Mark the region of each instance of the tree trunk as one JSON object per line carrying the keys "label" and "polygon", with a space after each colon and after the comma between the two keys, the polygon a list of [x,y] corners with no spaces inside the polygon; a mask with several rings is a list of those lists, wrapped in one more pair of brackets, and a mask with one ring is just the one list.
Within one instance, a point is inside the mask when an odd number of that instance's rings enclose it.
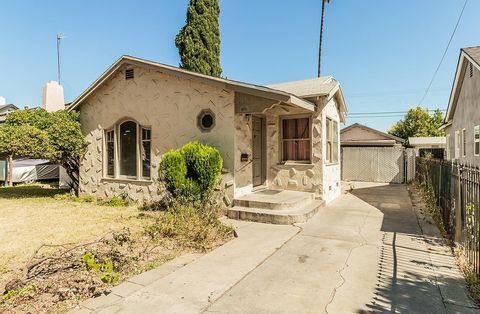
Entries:
{"label": "tree trunk", "polygon": [[13,187],[13,156],[11,155],[9,155],[7,161],[8,166],[7,179],[7,185],[11,187],[12,185]]}

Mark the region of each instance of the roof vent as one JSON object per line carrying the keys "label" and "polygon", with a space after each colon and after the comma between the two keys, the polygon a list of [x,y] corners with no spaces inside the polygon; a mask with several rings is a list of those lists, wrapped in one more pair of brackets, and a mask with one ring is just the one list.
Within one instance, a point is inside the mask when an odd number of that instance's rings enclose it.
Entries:
{"label": "roof vent", "polygon": [[473,76],[473,66],[471,62],[469,64],[469,71],[470,73],[469,74],[471,79]]}
{"label": "roof vent", "polygon": [[134,69],[127,69],[125,73],[125,78],[126,80],[133,79],[134,77]]}

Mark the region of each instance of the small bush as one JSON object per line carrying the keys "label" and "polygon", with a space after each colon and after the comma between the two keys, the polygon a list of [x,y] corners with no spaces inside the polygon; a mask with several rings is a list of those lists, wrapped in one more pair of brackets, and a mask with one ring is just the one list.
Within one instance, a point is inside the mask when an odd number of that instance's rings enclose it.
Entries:
{"label": "small bush", "polygon": [[113,196],[113,197],[103,200],[100,204],[104,206],[117,207],[126,206],[127,204],[127,202],[121,198],[117,196]]}
{"label": "small bush", "polygon": [[153,240],[166,238],[178,240],[184,246],[203,251],[211,249],[218,243],[222,242],[230,237],[234,234],[234,228],[225,225],[218,219],[215,211],[210,209],[199,210],[193,205],[176,202],[162,215],[157,219],[155,223],[145,228],[145,233]]}
{"label": "small bush", "polygon": [[216,148],[196,142],[191,142],[179,149],[170,151],[165,154],[162,159],[159,166],[159,178],[164,183],[166,188],[171,194],[177,198],[192,201],[198,200],[202,201],[210,195],[218,181],[223,164],[220,152]]}

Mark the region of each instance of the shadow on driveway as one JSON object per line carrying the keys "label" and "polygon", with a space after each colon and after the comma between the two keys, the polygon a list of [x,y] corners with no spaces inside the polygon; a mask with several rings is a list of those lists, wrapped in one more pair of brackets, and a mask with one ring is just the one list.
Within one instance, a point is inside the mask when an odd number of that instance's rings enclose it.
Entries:
{"label": "shadow on driveway", "polygon": [[[453,313],[457,312],[466,313],[478,311],[468,296],[465,281],[457,266],[450,250],[441,237],[424,235],[422,231],[422,224],[430,222],[418,220],[406,187],[402,185],[375,185],[354,189],[351,194],[373,206],[384,214],[381,231],[385,232],[378,265],[377,282],[373,299],[366,306],[369,312],[388,313]],[[359,314],[367,311],[359,309]]]}

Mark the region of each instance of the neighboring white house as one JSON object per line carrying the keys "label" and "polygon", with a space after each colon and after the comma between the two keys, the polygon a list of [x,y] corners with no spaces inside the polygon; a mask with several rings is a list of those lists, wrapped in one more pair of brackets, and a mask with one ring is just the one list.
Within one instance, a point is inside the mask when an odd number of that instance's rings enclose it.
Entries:
{"label": "neighboring white house", "polygon": [[329,77],[265,86],[261,86],[203,75],[175,67],[124,55],[115,63],[71,104],[70,110],[79,110],[82,129],[89,143],[85,157],[81,160],[80,175],[80,193],[103,197],[124,194],[141,201],[159,198],[157,166],[164,153],[192,141],[200,141],[219,148],[224,161],[223,184],[228,198],[239,198],[260,189],[289,190],[307,192],[326,201],[331,201],[341,194],[339,124],[344,121],[346,106],[339,82]]}
{"label": "neighboring white house", "polygon": [[7,115],[10,112],[18,109],[15,105],[6,103],[6,99],[4,97],[0,97],[0,124],[4,123]]}
{"label": "neighboring white house", "polygon": [[438,158],[444,158],[444,152],[446,148],[446,137],[409,137],[408,142],[410,147],[414,148],[416,157],[421,156],[426,153],[431,153]]}
{"label": "neighboring white house", "polygon": [[469,164],[480,168],[480,45],[479,47],[463,48],[461,50],[452,90],[444,123],[442,127],[446,133],[446,160],[455,160],[464,164]]}

